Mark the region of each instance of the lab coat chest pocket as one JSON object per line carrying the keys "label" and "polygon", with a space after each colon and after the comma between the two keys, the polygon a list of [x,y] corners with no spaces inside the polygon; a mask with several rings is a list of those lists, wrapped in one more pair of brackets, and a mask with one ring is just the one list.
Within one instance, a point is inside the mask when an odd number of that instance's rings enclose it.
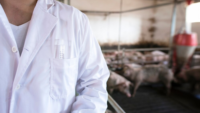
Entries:
{"label": "lab coat chest pocket", "polygon": [[66,98],[67,96],[75,87],[77,76],[78,70],[77,72],[78,67],[77,65],[78,63],[77,58],[73,58],[71,59],[51,59],[50,62],[51,66],[50,79],[50,95],[53,99]]}

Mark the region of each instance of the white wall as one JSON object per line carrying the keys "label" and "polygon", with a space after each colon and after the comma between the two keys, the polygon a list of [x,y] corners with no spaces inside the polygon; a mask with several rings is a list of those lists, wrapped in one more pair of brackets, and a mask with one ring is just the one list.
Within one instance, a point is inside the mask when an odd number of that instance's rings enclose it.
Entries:
{"label": "white wall", "polygon": [[[172,11],[173,5],[170,5],[166,6],[155,8],[144,10],[128,13],[124,13],[122,14],[120,38],[121,40],[121,44],[136,44],[140,42],[138,41],[148,41],[153,42],[158,44],[167,45],[169,44],[170,33],[171,21]],[[108,44],[112,45],[116,45],[118,41],[119,33],[119,14],[102,15],[92,14],[87,13],[87,15],[90,20],[91,25],[95,36],[98,40],[101,45]],[[120,9],[120,0],[71,0],[71,5],[81,10],[106,11],[119,11]],[[132,9],[159,4],[171,2],[174,0],[123,0],[123,9],[121,10],[127,10]],[[184,24],[185,18],[185,3],[181,3],[183,4],[178,5],[177,12],[177,22],[176,33],[179,31]],[[194,31],[199,32],[199,23],[197,26],[196,23],[193,29]]]}

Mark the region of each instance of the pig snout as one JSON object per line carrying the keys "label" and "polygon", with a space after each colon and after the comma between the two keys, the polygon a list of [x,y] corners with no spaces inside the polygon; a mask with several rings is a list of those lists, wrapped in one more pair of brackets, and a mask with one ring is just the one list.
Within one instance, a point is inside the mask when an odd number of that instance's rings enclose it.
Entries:
{"label": "pig snout", "polygon": [[114,89],[118,90],[127,96],[130,97],[131,95],[129,88],[130,88],[131,82],[130,82],[126,79],[120,75],[116,73],[111,71],[110,77],[109,78],[107,82],[107,91],[108,89],[109,93],[112,93]]}
{"label": "pig snout", "polygon": [[131,91],[130,93],[131,84],[123,83],[125,84],[120,85],[119,87],[119,91],[123,93],[128,97],[131,97]]}

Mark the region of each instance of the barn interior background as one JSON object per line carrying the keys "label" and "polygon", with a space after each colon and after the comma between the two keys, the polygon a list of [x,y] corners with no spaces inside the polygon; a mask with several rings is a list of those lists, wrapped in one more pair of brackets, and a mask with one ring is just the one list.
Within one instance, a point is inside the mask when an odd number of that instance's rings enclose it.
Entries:
{"label": "barn interior background", "polygon": [[[188,65],[180,66],[178,72],[176,71],[179,62],[183,60],[173,54],[183,53],[188,50],[175,49],[172,47],[176,46],[173,41],[175,34],[179,34],[183,33],[186,21],[186,9],[188,4],[200,2],[199,0],[58,0],[64,3],[75,7],[80,10],[88,16],[94,36],[98,41],[102,49],[106,61],[113,77],[114,77],[115,81],[121,81],[128,84],[133,82],[134,90],[137,82],[129,77],[125,76],[124,72],[125,68],[135,68],[133,70],[139,66],[143,72],[152,73],[145,70],[147,65],[156,65],[158,69],[160,65],[164,65],[173,71],[176,80],[171,80],[171,91],[170,95],[166,96],[162,93],[163,86],[158,83],[154,84],[142,84],[134,97],[128,98],[127,95],[127,91],[120,87],[115,88],[113,93],[110,92],[108,108],[113,112],[124,113],[122,112],[132,113],[200,113],[200,66],[200,57],[199,53],[200,41],[200,22],[192,23],[191,31],[196,33],[197,37],[195,49],[187,59],[187,61],[184,60],[183,63]],[[185,73],[193,73],[185,80],[183,80],[183,75],[180,75],[181,69],[185,66]],[[200,10],[195,12],[196,15],[200,15]],[[164,81],[170,80],[168,75]],[[192,76],[194,80],[189,80]],[[107,83],[108,87],[111,84]],[[116,99],[117,103],[114,103]],[[131,88],[130,91],[132,94]],[[108,89],[108,91],[112,89]]]}
{"label": "barn interior background", "polygon": [[[89,18],[94,35],[98,40],[101,46],[114,46],[118,45],[119,37],[120,39],[120,45],[130,45],[134,46],[135,45],[139,46],[146,47],[158,46],[165,47],[169,46],[170,33],[173,9],[173,0],[123,0],[121,5],[121,0],[71,0],[69,4],[73,6],[84,12]],[[175,32],[178,33],[185,24],[185,16],[186,6],[185,2],[180,2],[177,6],[177,12],[176,27]],[[200,23],[194,23],[192,27],[192,31],[196,32],[200,37]],[[122,11],[126,11],[128,10],[133,10],[133,11],[121,13],[116,12]],[[150,6],[155,6],[155,8],[147,8]],[[103,13],[98,13],[100,11]],[[121,14],[121,19],[119,18]],[[68,1],[66,0],[66,4]]]}

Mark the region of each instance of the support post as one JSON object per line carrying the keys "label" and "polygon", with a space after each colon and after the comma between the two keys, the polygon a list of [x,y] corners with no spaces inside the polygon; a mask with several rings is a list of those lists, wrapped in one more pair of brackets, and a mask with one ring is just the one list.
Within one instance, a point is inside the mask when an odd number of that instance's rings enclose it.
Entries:
{"label": "support post", "polygon": [[[121,49],[121,44],[120,46],[121,39],[120,41],[121,33],[121,23],[122,13],[121,13],[120,14],[119,21],[119,29],[118,33],[119,31],[118,36],[119,34],[118,39],[118,51],[122,50]],[[123,0],[120,0],[120,13],[121,11],[122,11]]]}
{"label": "support post", "polygon": [[72,1],[68,0],[64,0],[64,3],[70,5],[72,4],[70,2]]}
{"label": "support post", "polygon": [[171,30],[170,38],[169,43],[169,51],[170,49],[169,54],[169,65],[168,65],[170,69],[172,67],[172,63],[173,51],[173,46],[174,48],[173,42],[173,38],[175,34],[176,24],[176,17],[177,13],[176,15],[177,11],[177,0],[174,0],[173,12],[172,15]]}
{"label": "support post", "polygon": [[71,5],[71,1],[69,0],[68,1],[68,5]]}

